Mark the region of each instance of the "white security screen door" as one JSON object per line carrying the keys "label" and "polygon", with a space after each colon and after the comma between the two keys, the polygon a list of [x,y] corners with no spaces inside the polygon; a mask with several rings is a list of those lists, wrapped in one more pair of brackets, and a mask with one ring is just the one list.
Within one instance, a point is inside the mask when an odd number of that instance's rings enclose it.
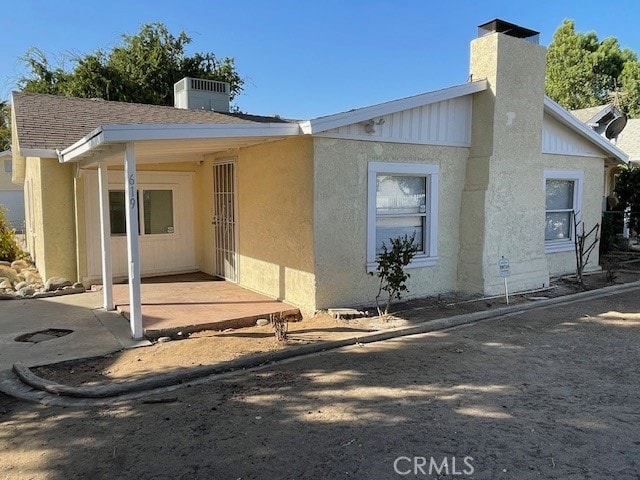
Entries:
{"label": "white security screen door", "polygon": [[237,282],[236,224],[235,168],[235,162],[213,164],[213,222],[215,265],[215,274],[230,281]]}

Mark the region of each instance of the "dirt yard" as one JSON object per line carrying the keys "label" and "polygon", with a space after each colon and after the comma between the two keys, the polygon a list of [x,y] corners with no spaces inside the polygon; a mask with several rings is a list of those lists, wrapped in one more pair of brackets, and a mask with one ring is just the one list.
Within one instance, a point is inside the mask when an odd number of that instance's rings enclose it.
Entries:
{"label": "dirt yard", "polygon": [[[634,292],[498,318],[463,328],[338,350],[116,406],[79,409],[35,405],[0,396],[0,479],[137,479],[432,478],[447,477],[486,479],[572,479],[599,478],[634,479],[640,478],[640,296]],[[431,457],[441,471],[429,470]]]}
{"label": "dirt yard", "polygon": [[[355,337],[371,332],[410,325],[429,320],[467,313],[488,310],[506,306],[504,297],[479,300],[475,297],[453,296],[440,296],[402,303],[395,306],[393,316],[385,321],[375,317],[348,320],[336,319],[326,314],[320,314],[312,318],[306,318],[301,322],[289,324],[288,339],[284,342],[277,342],[272,326],[242,328],[223,332],[207,331],[192,334],[188,339],[155,344],[149,347],[121,351],[105,357],[60,363],[35,369],[34,372],[43,377],[67,385],[92,384],[116,380],[132,380],[202,365],[209,365],[253,354],[287,348],[309,343]],[[582,291],[575,283],[567,281],[555,281],[549,289],[524,295],[510,296],[510,305],[534,302],[542,298],[551,298]],[[592,289],[607,285],[603,275],[597,274],[586,277],[586,287]],[[640,273],[629,272],[618,275],[617,281],[623,283],[640,280]]]}

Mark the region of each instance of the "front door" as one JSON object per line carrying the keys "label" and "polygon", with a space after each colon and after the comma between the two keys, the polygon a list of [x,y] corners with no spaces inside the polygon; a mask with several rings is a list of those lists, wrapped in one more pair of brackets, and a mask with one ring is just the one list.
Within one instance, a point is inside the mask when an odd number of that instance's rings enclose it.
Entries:
{"label": "front door", "polygon": [[215,274],[232,282],[237,282],[236,222],[236,199],[235,162],[230,162],[213,164],[213,222],[215,265]]}

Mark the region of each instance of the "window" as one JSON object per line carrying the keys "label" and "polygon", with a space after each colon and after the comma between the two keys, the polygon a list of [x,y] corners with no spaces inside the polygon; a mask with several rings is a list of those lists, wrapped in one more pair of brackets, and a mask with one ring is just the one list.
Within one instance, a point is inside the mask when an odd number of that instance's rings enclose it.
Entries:
{"label": "window", "polygon": [[[140,218],[144,220],[139,222],[139,233],[143,235],[166,234],[174,234],[173,205],[173,190],[148,189],[137,193]],[[109,205],[111,229],[111,235],[114,236],[126,235],[126,200],[124,190],[109,190]],[[138,201],[142,193],[143,201],[142,206]]]}
{"label": "window", "polygon": [[583,173],[579,171],[550,171],[544,171],[545,207],[545,248],[547,253],[569,251],[574,249],[574,216],[579,215],[582,202],[582,195]]}
{"label": "window", "polygon": [[389,239],[399,236],[415,234],[415,242],[418,247],[418,252],[410,267],[435,265],[437,258],[438,165],[386,163],[370,162],[368,172],[368,221],[367,266],[369,271],[375,270],[377,256],[381,251],[383,243],[390,245]]}
{"label": "window", "polygon": [[124,190],[119,190],[117,191],[109,191],[109,207],[110,215],[111,235],[126,235],[126,219],[125,198],[125,194]]}
{"label": "window", "polygon": [[144,214],[144,230],[145,234],[169,234],[174,233],[173,212],[173,194],[172,190],[144,190],[143,196],[144,202],[143,208]]}
{"label": "window", "polygon": [[12,172],[12,160],[4,160],[4,172],[8,174],[11,174]]}

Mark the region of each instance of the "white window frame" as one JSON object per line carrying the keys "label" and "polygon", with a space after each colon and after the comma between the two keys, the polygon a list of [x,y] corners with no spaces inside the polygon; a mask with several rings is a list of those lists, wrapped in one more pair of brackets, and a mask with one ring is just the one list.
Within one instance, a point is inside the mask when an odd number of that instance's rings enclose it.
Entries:
{"label": "white window frame", "polygon": [[[159,238],[177,236],[180,234],[176,225],[176,199],[177,189],[174,184],[145,184],[138,185],[137,196],[139,204],[138,207],[139,238]],[[172,194],[173,222],[174,233],[163,233],[153,234],[145,232],[144,211],[144,191],[148,191],[151,190],[170,190]],[[121,185],[109,185],[108,190],[110,191],[124,191],[124,187]],[[111,238],[125,238],[127,233],[118,234],[110,233]]]}
{"label": "white window frame", "polygon": [[573,197],[573,211],[574,219],[570,225],[570,236],[566,239],[545,241],[545,253],[554,253],[572,251],[575,249],[575,236],[574,221],[580,221],[582,211],[584,175],[583,171],[577,170],[572,171],[568,170],[544,170],[543,175],[543,190],[545,194],[544,200],[545,224],[547,212],[546,207],[546,188],[547,180],[566,180],[574,182]]}
{"label": "white window frame", "polygon": [[415,268],[436,265],[437,261],[438,218],[439,166],[430,164],[375,162],[369,162],[368,169],[367,240],[367,261],[366,266],[368,272],[374,272],[377,266],[376,243],[376,218],[377,178],[378,174],[391,175],[409,175],[426,177],[429,200],[428,201],[427,220],[424,225],[427,231],[423,239],[425,251],[415,256],[407,268]]}

